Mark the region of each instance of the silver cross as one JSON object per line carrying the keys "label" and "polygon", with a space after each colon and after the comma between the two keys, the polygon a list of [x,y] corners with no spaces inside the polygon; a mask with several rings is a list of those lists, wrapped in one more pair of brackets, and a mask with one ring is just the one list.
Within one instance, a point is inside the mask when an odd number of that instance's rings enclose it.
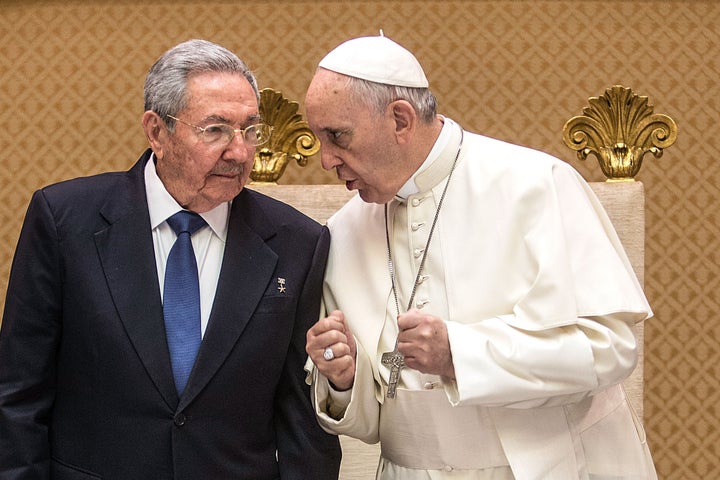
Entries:
{"label": "silver cross", "polygon": [[391,352],[384,352],[381,359],[382,364],[390,367],[390,374],[388,383],[387,398],[395,398],[397,385],[399,380],[400,370],[405,367],[404,356],[396,348]]}

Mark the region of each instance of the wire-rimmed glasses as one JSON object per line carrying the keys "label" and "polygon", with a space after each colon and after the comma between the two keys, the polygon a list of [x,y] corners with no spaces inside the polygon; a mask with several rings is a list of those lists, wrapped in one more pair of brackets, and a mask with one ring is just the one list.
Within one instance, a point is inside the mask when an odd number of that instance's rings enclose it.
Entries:
{"label": "wire-rimmed glasses", "polygon": [[207,144],[214,145],[227,145],[232,141],[236,134],[240,134],[246,144],[253,146],[258,146],[266,143],[269,139],[273,127],[262,123],[251,125],[245,128],[236,129],[227,124],[213,124],[202,127],[189,123],[168,114],[167,117],[195,129],[202,141]]}

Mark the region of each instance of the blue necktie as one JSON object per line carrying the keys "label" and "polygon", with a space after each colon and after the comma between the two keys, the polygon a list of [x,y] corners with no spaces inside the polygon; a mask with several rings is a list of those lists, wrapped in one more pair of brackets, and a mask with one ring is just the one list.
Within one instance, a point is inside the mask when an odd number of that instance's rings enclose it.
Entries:
{"label": "blue necktie", "polygon": [[167,223],[175,231],[177,238],[168,256],[165,273],[163,307],[167,339],[175,383],[178,394],[182,394],[193,366],[201,341],[200,308],[200,297],[197,265],[190,235],[207,224],[200,216],[192,212],[180,211],[167,219]]}

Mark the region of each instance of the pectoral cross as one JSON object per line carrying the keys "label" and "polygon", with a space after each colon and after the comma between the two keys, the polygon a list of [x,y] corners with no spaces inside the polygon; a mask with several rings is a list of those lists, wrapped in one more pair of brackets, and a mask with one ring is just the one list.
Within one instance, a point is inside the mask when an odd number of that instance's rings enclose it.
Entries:
{"label": "pectoral cross", "polygon": [[399,379],[401,369],[405,367],[404,356],[398,351],[397,347],[391,352],[386,352],[382,354],[381,363],[390,368],[390,374],[388,383],[387,398],[395,398],[396,390]]}

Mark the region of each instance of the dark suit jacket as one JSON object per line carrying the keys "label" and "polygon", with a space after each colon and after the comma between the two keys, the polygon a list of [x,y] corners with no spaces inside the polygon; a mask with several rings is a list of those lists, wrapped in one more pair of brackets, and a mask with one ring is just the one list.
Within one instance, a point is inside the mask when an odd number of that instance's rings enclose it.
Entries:
{"label": "dark suit jacket", "polygon": [[[318,319],[322,281],[329,243],[328,230],[286,205],[245,188],[232,202],[224,259],[209,323],[192,373],[181,399],[176,394],[169,358],[144,183],[144,167],[151,155],[148,150],[130,171],[104,174],[64,182],[36,191],[28,209],[12,267],[0,338],[0,480],[27,478],[147,480],[178,479],[337,479],[340,457],[338,439],[323,432],[315,420],[304,375],[306,330]],[[278,289],[283,278],[285,291]]]}

